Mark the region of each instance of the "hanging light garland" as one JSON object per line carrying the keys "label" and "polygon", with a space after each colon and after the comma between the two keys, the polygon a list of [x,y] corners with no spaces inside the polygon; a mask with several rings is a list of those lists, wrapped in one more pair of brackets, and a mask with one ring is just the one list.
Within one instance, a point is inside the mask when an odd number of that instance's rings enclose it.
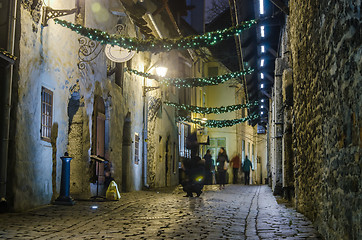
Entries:
{"label": "hanging light garland", "polygon": [[127,71],[130,73],[141,76],[146,78],[153,79],[157,81],[161,84],[163,85],[170,86],[170,85],[175,86],[179,88],[184,87],[199,87],[211,85],[215,85],[220,84],[233,78],[235,78],[239,77],[243,75],[249,74],[254,71],[251,67],[243,71],[233,72],[222,75],[216,76],[217,77],[195,78],[169,78],[159,77],[159,76],[148,73],[138,71],[133,69],[125,68],[125,71]]}
{"label": "hanging light garland", "polygon": [[252,103],[242,104],[232,105],[224,107],[213,107],[215,108],[209,107],[201,107],[189,105],[175,103],[167,101],[163,102],[168,106],[172,106],[180,110],[184,110],[196,113],[203,114],[219,114],[224,113],[231,112],[242,109],[243,108],[249,108],[249,107],[258,105],[258,101],[256,101]]}
{"label": "hanging light garland", "polygon": [[230,127],[234,125],[259,118],[261,116],[258,114],[253,114],[253,115],[243,118],[239,119],[225,120],[202,120],[192,119],[189,117],[184,117],[180,116],[178,117],[179,121],[190,122],[204,127],[217,128]]}
{"label": "hanging light garland", "polygon": [[240,35],[242,31],[249,28],[258,22],[255,20],[246,21],[242,23],[232,27],[221,30],[206,33],[202,35],[198,35],[183,37],[175,39],[162,39],[150,38],[146,40],[119,35],[111,34],[101,30],[86,27],[63,20],[57,19],[54,19],[55,23],[72,30],[79,34],[104,44],[116,45],[123,48],[131,50],[139,51],[162,52],[178,49],[194,49],[202,47],[206,47],[214,45],[226,39],[232,38],[236,35]]}

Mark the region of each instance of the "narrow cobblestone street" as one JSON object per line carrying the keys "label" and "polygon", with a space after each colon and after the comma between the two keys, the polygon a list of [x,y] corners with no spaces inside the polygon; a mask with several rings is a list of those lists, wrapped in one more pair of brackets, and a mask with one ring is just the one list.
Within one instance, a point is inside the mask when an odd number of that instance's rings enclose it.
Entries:
{"label": "narrow cobblestone street", "polygon": [[9,213],[0,215],[0,239],[7,239],[319,239],[317,233],[309,221],[301,214],[291,209],[277,203],[269,187],[265,186],[253,186],[229,185],[223,190],[218,190],[217,186],[206,186],[206,191],[198,198],[184,198],[184,193],[177,188],[173,191],[169,190],[135,192],[123,194],[120,201],[93,202],[89,201],[78,201],[73,207],[66,206],[50,205],[23,213]]}

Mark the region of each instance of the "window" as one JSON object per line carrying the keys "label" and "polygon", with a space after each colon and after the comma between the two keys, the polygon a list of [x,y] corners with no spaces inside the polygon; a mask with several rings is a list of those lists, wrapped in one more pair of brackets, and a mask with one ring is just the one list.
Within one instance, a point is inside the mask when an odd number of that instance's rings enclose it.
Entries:
{"label": "window", "polygon": [[52,120],[53,100],[53,92],[43,87],[42,86],[41,95],[41,131],[40,129],[41,135],[41,139],[45,141],[50,142],[51,140],[51,134]]}
{"label": "window", "polygon": [[124,63],[117,63],[116,66],[115,79],[115,83],[123,90],[124,73]]}
{"label": "window", "polygon": [[209,148],[214,162],[214,166],[216,163],[217,157],[221,147],[227,148],[226,147],[226,138],[224,137],[220,137],[222,138],[210,138],[210,143]]}
{"label": "window", "polygon": [[242,140],[242,162],[244,162],[245,156],[245,140]]}
{"label": "window", "polygon": [[218,67],[208,67],[208,76],[210,77],[214,77],[218,75]]}
{"label": "window", "polygon": [[254,144],[252,144],[252,153],[251,151],[252,157],[251,155],[252,163],[253,163],[252,166],[252,170],[256,169],[256,165],[255,161],[256,159],[254,157]]}
{"label": "window", "polygon": [[134,160],[135,164],[139,164],[139,138],[140,140],[139,135],[138,133],[135,133],[135,149]]}
{"label": "window", "polygon": [[187,149],[186,147],[186,143],[188,135],[190,131],[190,126],[186,124],[180,123],[178,123],[178,127],[179,145],[179,153],[180,157],[184,157],[186,158],[191,157],[191,150]]}

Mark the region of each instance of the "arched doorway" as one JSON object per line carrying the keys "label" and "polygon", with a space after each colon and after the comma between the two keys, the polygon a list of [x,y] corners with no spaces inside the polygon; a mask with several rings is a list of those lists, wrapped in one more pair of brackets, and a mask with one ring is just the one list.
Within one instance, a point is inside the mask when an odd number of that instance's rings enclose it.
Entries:
{"label": "arched doorway", "polygon": [[[103,99],[99,96],[95,96],[94,103],[93,119],[92,120],[93,124],[92,125],[92,155],[96,155],[101,159],[105,159],[105,126],[106,118],[105,111],[106,113],[105,105]],[[104,167],[104,162],[99,161],[95,161],[95,166],[94,173],[96,177],[97,181],[97,196],[100,195],[103,190],[104,180],[105,182]]]}

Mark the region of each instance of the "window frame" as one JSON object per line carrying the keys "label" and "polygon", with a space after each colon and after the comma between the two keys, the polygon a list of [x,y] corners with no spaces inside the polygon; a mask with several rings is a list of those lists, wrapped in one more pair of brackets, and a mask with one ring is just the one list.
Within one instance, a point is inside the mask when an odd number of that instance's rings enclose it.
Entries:
{"label": "window frame", "polygon": [[[53,99],[54,93],[49,89],[43,86],[42,85],[41,92],[41,118],[40,135],[40,139],[47,142],[51,142],[51,132],[53,120],[53,107],[54,103]],[[45,106],[49,106],[51,110],[47,111],[45,107]],[[45,99],[45,95],[46,93],[49,97],[49,102],[48,99]],[[46,130],[48,131],[43,131]]]}

